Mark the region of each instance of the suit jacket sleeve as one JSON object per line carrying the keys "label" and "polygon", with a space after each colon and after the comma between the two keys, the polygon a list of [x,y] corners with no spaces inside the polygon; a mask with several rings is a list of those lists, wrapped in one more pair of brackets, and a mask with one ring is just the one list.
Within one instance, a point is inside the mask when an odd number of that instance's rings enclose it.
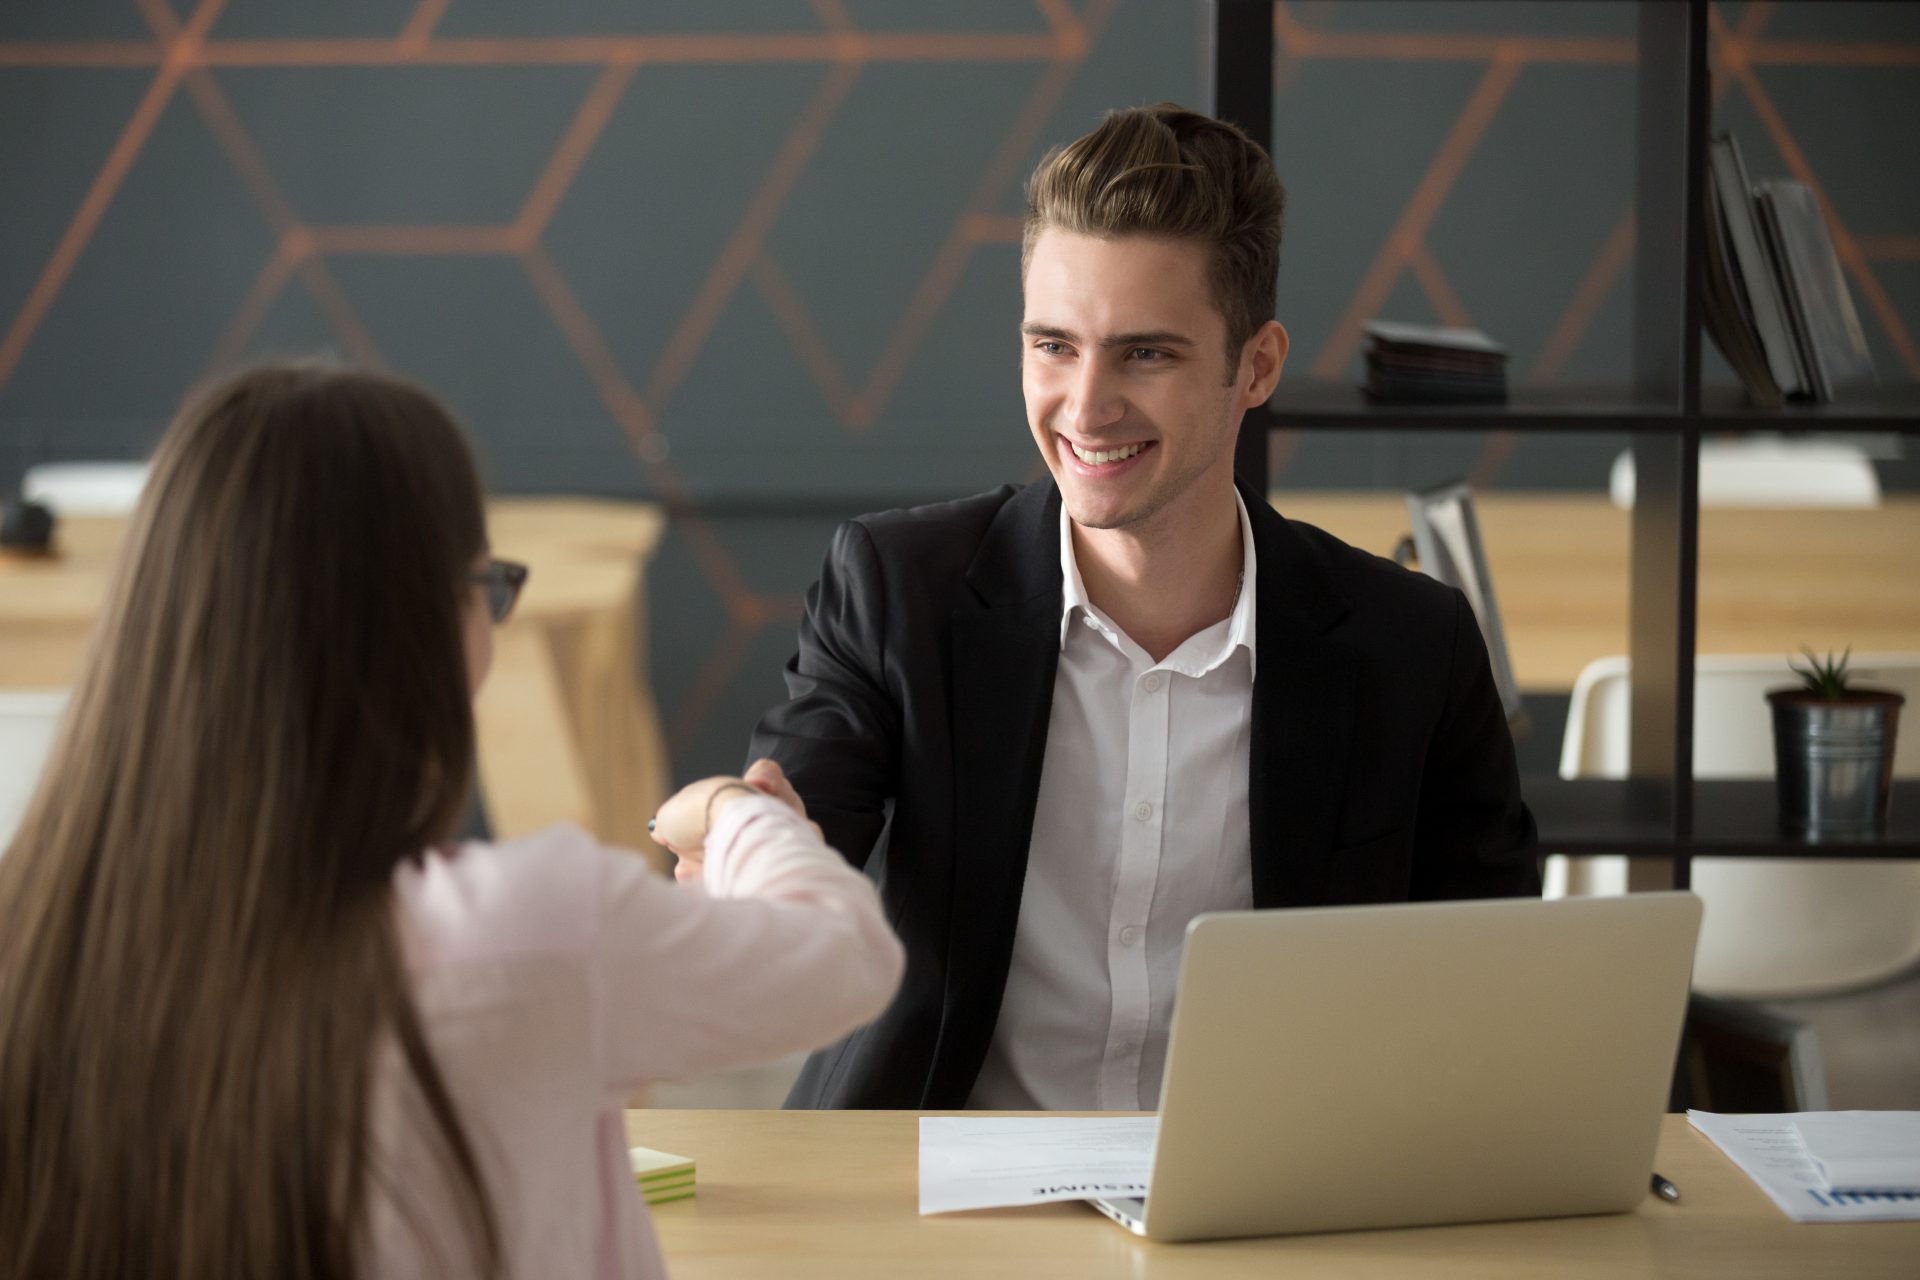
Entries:
{"label": "suit jacket sleeve", "polygon": [[1541,886],[1535,821],[1522,800],[1511,733],[1495,686],[1482,634],[1465,596],[1454,589],[1453,643],[1446,702],[1429,746],[1421,789],[1417,827],[1418,855],[1412,888],[1415,900],[1539,895]]}
{"label": "suit jacket sleeve", "polygon": [[808,591],[797,651],[784,670],[789,700],[768,712],[754,732],[751,756],[769,756],[780,762],[830,845],[856,866],[864,866],[886,822],[886,805],[896,795],[902,726],[896,703],[888,692],[886,638],[886,585],[870,533],[858,521],[850,521],[837,529],[819,579]]}

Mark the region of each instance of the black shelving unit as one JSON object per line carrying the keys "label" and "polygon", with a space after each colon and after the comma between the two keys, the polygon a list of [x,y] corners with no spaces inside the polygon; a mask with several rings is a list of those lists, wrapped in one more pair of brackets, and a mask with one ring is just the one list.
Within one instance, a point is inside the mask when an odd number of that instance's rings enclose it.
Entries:
{"label": "black shelving unit", "polygon": [[1890,824],[1886,831],[1866,839],[1829,838],[1816,843],[1781,832],[1776,821],[1775,783],[1771,780],[1694,780],[1693,831],[1682,841],[1671,830],[1668,786],[1660,780],[1553,780],[1545,788],[1530,780],[1527,795],[1543,834],[1554,852],[1573,854],[1617,854],[1668,859],[1696,856],[1787,857],[1825,856],[1873,859],[1920,859],[1920,780],[1895,780]]}
{"label": "black shelving unit", "polygon": [[[1236,450],[1237,470],[1263,493],[1268,485],[1268,436],[1276,429],[1598,432],[1630,434],[1637,480],[1632,529],[1629,651],[1632,664],[1630,780],[1526,779],[1526,795],[1539,821],[1543,849],[1565,853],[1618,854],[1667,862],[1675,887],[1687,887],[1694,856],[1920,858],[1920,782],[1896,782],[1890,828],[1873,839],[1811,843],[1778,829],[1772,782],[1697,781],[1691,776],[1699,521],[1698,462],[1702,435],[1759,430],[1806,432],[1914,431],[1920,423],[1920,386],[1889,387],[1867,403],[1794,405],[1772,412],[1749,407],[1737,391],[1702,390],[1700,370],[1704,262],[1702,178],[1709,131],[1708,0],[1639,0],[1636,124],[1636,232],[1632,385],[1621,389],[1519,390],[1505,406],[1378,405],[1365,401],[1354,385],[1283,380],[1270,404],[1247,415]],[[1214,111],[1272,149],[1274,20],[1270,0],[1215,0],[1211,57]]]}

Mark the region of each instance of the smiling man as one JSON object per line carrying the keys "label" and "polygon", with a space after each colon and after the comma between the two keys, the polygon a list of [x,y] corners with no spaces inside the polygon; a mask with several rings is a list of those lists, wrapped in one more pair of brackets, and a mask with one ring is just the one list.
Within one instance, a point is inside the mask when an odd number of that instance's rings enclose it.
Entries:
{"label": "smiling man", "polygon": [[1046,156],[1029,182],[1023,261],[1022,381],[1029,425],[1052,479],[934,506],[863,517],[841,527],[808,602],[784,703],[762,719],[751,750],[777,759],[831,844],[874,877],[909,954],[907,980],[884,1017],[807,1062],[789,1106],[1133,1110],[1157,1106],[1184,928],[1201,911],[1538,893],[1534,825],[1520,797],[1511,741],[1473,614],[1459,593],[1279,515],[1232,477],[1234,444],[1243,414],[1272,394],[1287,354],[1287,333],[1273,318],[1283,193],[1267,155],[1235,128],[1166,104],[1111,114],[1098,130]]}

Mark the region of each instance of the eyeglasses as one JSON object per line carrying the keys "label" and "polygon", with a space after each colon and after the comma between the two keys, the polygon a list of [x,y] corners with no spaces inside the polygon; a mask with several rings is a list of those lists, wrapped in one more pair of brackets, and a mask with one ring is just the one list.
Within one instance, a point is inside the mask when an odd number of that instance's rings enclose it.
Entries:
{"label": "eyeglasses", "polygon": [[525,565],[514,561],[490,559],[484,569],[472,573],[468,579],[471,583],[485,588],[489,614],[494,624],[501,624],[507,620],[529,575],[529,568]]}

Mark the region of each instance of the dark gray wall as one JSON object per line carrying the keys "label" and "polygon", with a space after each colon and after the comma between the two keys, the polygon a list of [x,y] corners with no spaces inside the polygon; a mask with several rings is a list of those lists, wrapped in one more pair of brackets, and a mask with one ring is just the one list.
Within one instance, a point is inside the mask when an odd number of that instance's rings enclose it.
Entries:
{"label": "dark gray wall", "polygon": [[[199,9],[183,0],[7,0],[0,21],[0,487],[36,460],[138,455],[192,382],[248,356],[331,350],[417,376],[450,399],[475,432],[496,489],[662,497],[685,503],[654,570],[655,675],[683,774],[731,766],[755,714],[776,695],[795,610],[834,520],[865,507],[950,496],[1034,473],[1014,365],[1020,181],[1045,148],[1086,130],[1107,107],[1172,98],[1204,106],[1204,5],[1188,0],[727,0],[549,0],[229,0],[172,73],[159,51]],[[1278,6],[1276,159],[1291,191],[1280,310],[1294,337],[1291,376],[1354,377],[1357,323],[1371,315],[1475,323],[1511,345],[1516,382],[1609,385],[1625,379],[1631,294],[1632,5],[1615,3],[1296,2]],[[1875,359],[1889,381],[1920,378],[1920,183],[1909,128],[1920,115],[1920,5],[1718,5],[1720,121],[1739,133],[1755,174],[1811,176],[1831,200]],[[1410,486],[1468,472],[1487,486],[1597,488],[1621,439],[1460,434],[1320,433],[1276,440],[1279,483],[1304,487]]]}

